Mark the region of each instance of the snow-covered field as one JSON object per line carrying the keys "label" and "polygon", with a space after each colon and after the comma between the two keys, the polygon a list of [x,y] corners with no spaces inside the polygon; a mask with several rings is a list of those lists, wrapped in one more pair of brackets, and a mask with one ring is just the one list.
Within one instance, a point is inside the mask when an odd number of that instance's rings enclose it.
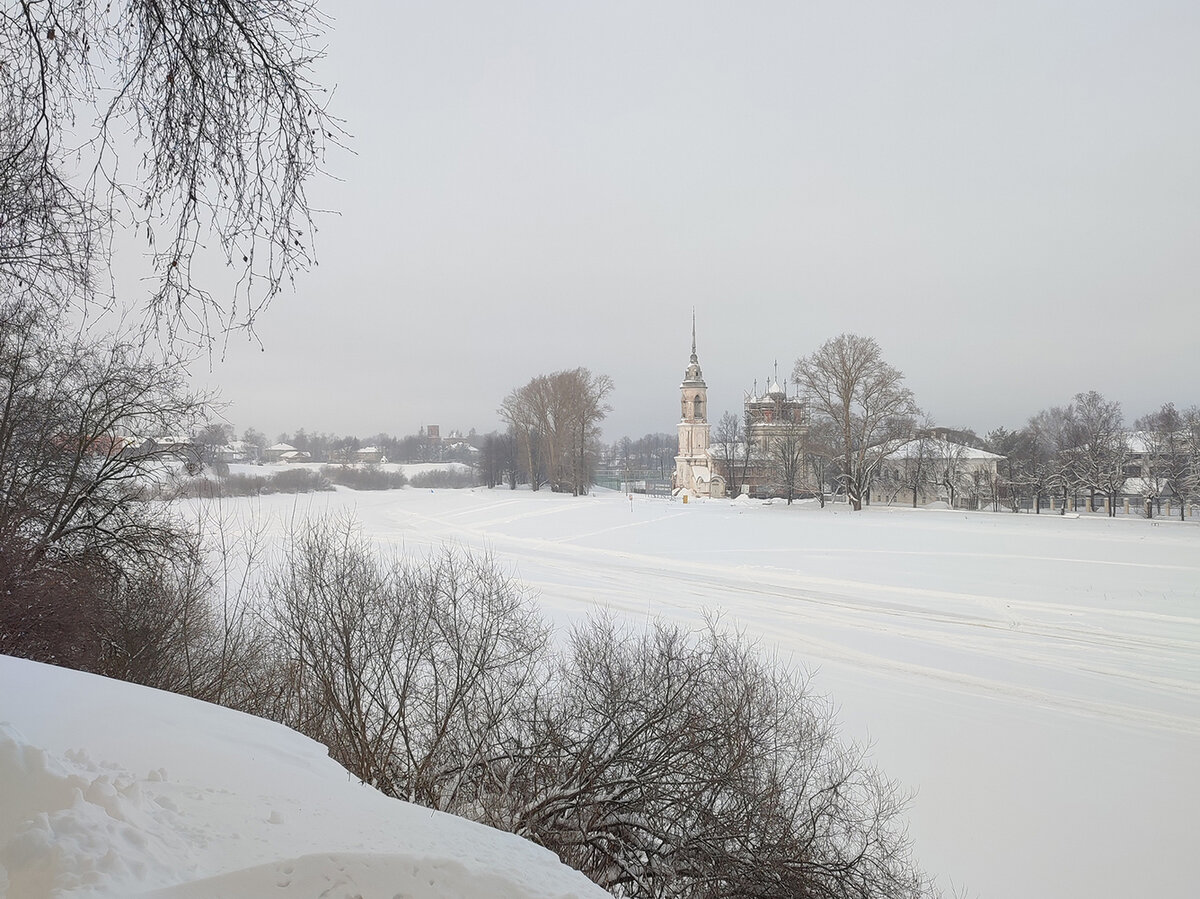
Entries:
{"label": "snow-covered field", "polygon": [[503,897],[507,899],[597,899],[607,895],[547,852],[519,838],[386,797],[358,783],[327,757],[324,747],[277,724],[163,692],[0,656],[0,895],[16,899],[47,899],[52,896],[157,897],[161,899],[256,899],[260,897],[458,899],[462,897]]}
{"label": "snow-covered field", "polygon": [[[1176,522],[872,508],[865,512],[723,501],[689,503],[610,494],[581,498],[509,490],[413,490],[361,493],[340,489],[335,493],[222,501],[222,511],[253,516],[280,531],[297,515],[353,509],[365,532],[387,546],[418,552],[447,540],[489,550],[538,593],[547,615],[563,628],[596,606],[638,619],[655,615],[691,623],[716,610],[787,659],[817,671],[816,685],[836,697],[848,735],[874,740],[876,763],[916,793],[909,812],[918,858],[950,888],[991,899],[1195,896],[1195,815],[1200,796],[1200,526]],[[55,755],[48,763],[82,779],[102,809],[195,821],[182,836],[198,875],[253,865],[264,883],[300,874],[308,896],[347,859],[370,868],[377,853],[440,858],[463,878],[491,871],[510,843],[470,838],[471,858],[450,863],[435,845],[443,837],[410,824],[442,818],[403,806],[398,832],[382,830],[380,802],[347,782],[312,743],[238,716],[232,726],[207,707],[165,697],[140,709],[117,685],[94,694],[64,686],[56,695],[20,681],[10,664],[0,668],[0,721],[16,706],[30,730],[26,741]],[[4,769],[0,789],[41,774],[42,756],[18,745],[19,778]],[[185,849],[153,845],[128,850],[151,869]],[[67,818],[55,838],[71,852],[93,838]],[[534,853],[558,895],[574,888]],[[535,865],[516,854],[496,877]],[[217,895],[208,885],[168,895]],[[467,887],[461,895],[507,895],[496,890]],[[286,792],[281,781],[294,778],[302,790]],[[127,822],[104,821],[118,835]],[[131,777],[136,802],[122,793]]]}
{"label": "snow-covered field", "polygon": [[278,522],[300,511],[353,508],[367,533],[384,543],[415,552],[447,540],[487,548],[539,593],[547,615],[564,627],[595,606],[629,615],[698,621],[705,610],[719,611],[784,657],[818,671],[817,685],[837,699],[848,734],[875,742],[875,759],[888,774],[917,791],[909,813],[919,859],[944,885],[993,899],[1195,896],[1196,805],[1200,804],[1200,526],[1178,522],[873,508],[865,512],[721,501],[690,503],[608,493],[586,498],[481,489],[272,497],[250,502]]}

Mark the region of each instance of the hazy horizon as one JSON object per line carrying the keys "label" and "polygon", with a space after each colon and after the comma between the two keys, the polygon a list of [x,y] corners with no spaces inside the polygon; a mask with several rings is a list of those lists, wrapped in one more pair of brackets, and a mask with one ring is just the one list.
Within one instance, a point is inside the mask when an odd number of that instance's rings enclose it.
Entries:
{"label": "hazy horizon", "polygon": [[1200,238],[1200,62],[1200,6],[1187,3],[1016,3],[984,8],[929,3],[835,7],[813,4],[518,4],[357,4],[338,9],[315,79],[333,88],[332,109],[345,120],[353,154],[336,150],[310,196],[319,209],[318,265],[258,318],[258,343],[235,336],[201,381],[220,388],[235,428],[256,427],[271,436],[302,427],[342,434],[415,433],[422,424],[491,431],[503,396],[537,374],[582,365],[615,380],[605,439],[674,430],[694,306],[712,419],[741,405],[743,392],[844,330],[873,336],[936,423],[979,431],[1021,425],[1031,414],[1092,388],[1122,403],[1128,422],[1162,405],[1200,403],[1196,292]]}

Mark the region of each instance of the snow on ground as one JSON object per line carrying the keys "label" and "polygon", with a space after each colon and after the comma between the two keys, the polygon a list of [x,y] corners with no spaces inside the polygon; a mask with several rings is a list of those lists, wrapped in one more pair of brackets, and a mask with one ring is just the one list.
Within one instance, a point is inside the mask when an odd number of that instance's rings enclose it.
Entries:
{"label": "snow on ground", "polygon": [[690,503],[608,493],[578,499],[539,491],[475,490],[329,494],[236,501],[275,521],[328,509],[354,509],[366,532],[385,545],[418,552],[447,540],[488,549],[538,592],[547,615],[563,627],[597,606],[632,616],[698,622],[705,610],[719,611],[787,659],[817,670],[817,686],[836,698],[849,735],[874,740],[876,762],[916,794],[909,813],[919,859],[942,883],[988,899],[1152,896],[1158,899],[1195,896],[1195,810],[1200,797],[1200,526],[1169,521],[874,508],[854,515],[844,508],[717,501]]}
{"label": "snow on ground", "polygon": [[343,899],[444,899],[464,897],[543,899],[608,895],[547,852],[519,838],[386,797],[358,783],[327,756],[324,747],[277,724],[174,695],[0,655],[0,896],[19,898],[150,895],[162,899],[254,899],[265,896]]}
{"label": "snow on ground", "polygon": [[[698,622],[706,609],[720,612],[788,660],[817,670],[817,686],[836,697],[849,735],[874,740],[876,763],[916,794],[909,813],[918,856],[944,887],[991,899],[1195,896],[1195,814],[1200,786],[1200,526],[1168,521],[873,508],[864,512],[729,501],[689,503],[607,493],[584,498],[498,489],[362,492],[339,489],[336,493],[220,500],[221,511],[279,534],[290,518],[353,509],[365,532],[387,547],[419,553],[446,540],[487,549],[537,591],[546,614],[563,628],[597,606],[632,617]],[[275,726],[179,698],[0,659],[0,718],[16,725],[0,734],[0,863],[36,879],[40,859],[110,896],[186,880],[163,896],[265,895],[286,882],[295,895],[315,895],[337,881],[345,894],[381,895],[378,885],[419,896],[586,895],[587,885],[531,846],[357,788],[317,745]],[[12,808],[45,812],[15,840]]]}

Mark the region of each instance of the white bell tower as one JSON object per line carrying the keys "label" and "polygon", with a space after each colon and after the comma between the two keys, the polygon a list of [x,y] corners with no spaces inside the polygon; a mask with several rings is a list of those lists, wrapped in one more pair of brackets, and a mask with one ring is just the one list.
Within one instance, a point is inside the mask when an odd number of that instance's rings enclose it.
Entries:
{"label": "white bell tower", "polygon": [[707,389],[698,360],[696,345],[695,314],[693,309],[692,324],[692,352],[680,388],[681,418],[678,425],[679,451],[676,460],[675,487],[704,495],[708,494],[711,475],[710,461],[708,454],[710,426],[707,417]]}

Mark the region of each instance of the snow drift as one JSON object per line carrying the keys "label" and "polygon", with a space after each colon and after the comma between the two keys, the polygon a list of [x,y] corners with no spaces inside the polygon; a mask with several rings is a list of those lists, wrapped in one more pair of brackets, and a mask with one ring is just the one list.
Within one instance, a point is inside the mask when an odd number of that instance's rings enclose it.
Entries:
{"label": "snow drift", "polygon": [[0,655],[0,894],[18,899],[58,896],[255,897],[266,895],[428,899],[471,896],[522,899],[603,897],[607,894],[545,850],[519,838],[454,817],[391,799],[357,782],[328,757],[324,747],[278,724],[168,693]]}

